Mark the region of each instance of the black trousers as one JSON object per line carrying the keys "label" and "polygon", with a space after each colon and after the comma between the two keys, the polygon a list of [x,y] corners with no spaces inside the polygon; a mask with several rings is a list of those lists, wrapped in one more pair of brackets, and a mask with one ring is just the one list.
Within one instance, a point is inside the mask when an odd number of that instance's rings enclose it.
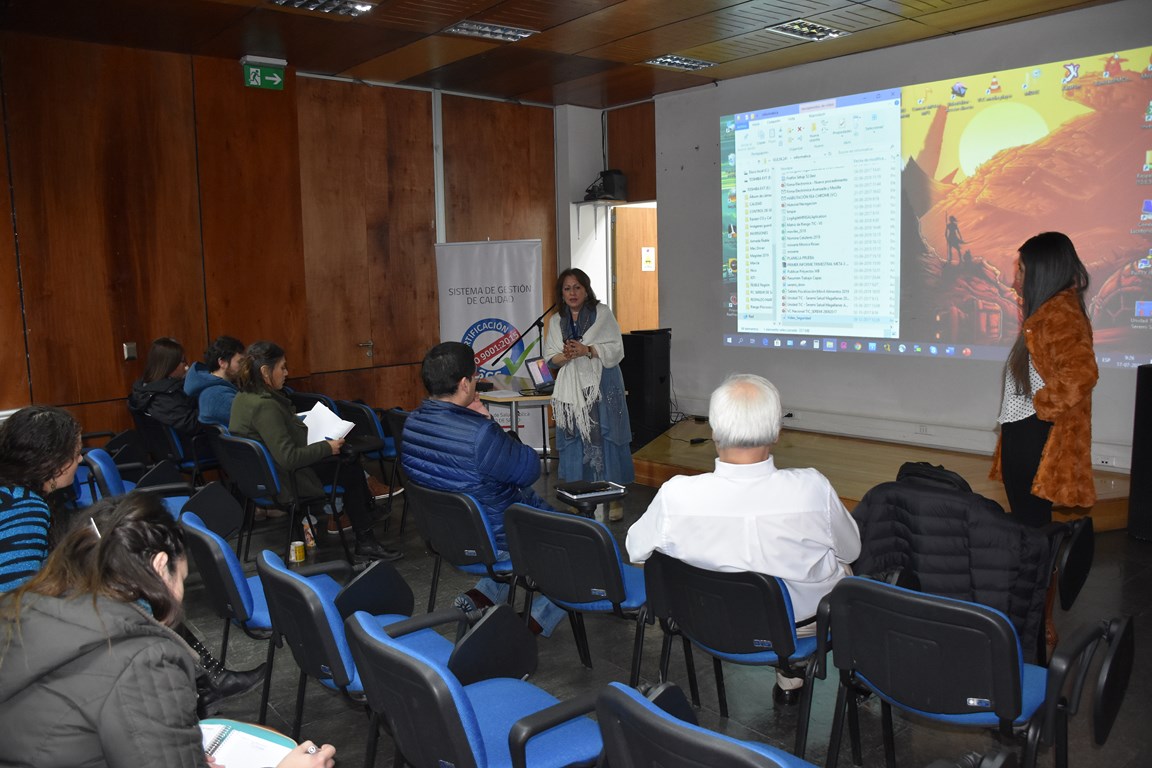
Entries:
{"label": "black trousers", "polygon": [[1024,524],[1035,527],[1042,527],[1051,522],[1053,502],[1033,495],[1031,489],[1052,424],[1041,420],[1035,414],[1020,421],[1001,424],[1001,466],[1004,485],[1012,514]]}
{"label": "black trousers", "polygon": [[[335,480],[343,490],[343,512],[347,514],[355,532],[362,533],[370,530],[374,522],[373,507],[373,498],[368,488],[363,470],[358,462],[337,462],[328,460],[311,466],[323,484],[328,485]],[[339,470],[337,477],[337,466]]]}

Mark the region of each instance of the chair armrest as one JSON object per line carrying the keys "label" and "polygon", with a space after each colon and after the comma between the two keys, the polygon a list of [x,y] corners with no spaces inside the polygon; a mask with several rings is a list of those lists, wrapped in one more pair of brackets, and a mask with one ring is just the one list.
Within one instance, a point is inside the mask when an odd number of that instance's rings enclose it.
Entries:
{"label": "chair armrest", "polygon": [[450,623],[457,623],[467,620],[465,614],[455,608],[445,608],[410,618],[384,627],[384,631],[391,637],[395,638],[418,631]]}
{"label": "chair armrest", "polygon": [[594,690],[561,702],[520,719],[510,729],[508,739],[513,768],[526,768],[526,752],[527,742],[534,736],[558,725],[594,711],[599,690]]}
{"label": "chair armrest", "polygon": [[814,676],[822,680],[826,678],[826,672],[827,654],[831,644],[829,640],[829,629],[831,609],[829,595],[825,595],[819,603],[816,615],[817,625],[816,635],[817,647],[813,661],[815,662]]}
{"label": "chair armrest", "polygon": [[[165,460],[158,463],[139,479],[137,484],[138,488],[155,486],[183,484],[190,488],[177,468],[172,462]],[[122,474],[127,469],[134,469],[137,467],[127,464],[116,463]]]}
{"label": "chair armrest", "polygon": [[191,496],[195,493],[195,489],[190,485],[186,483],[173,483],[169,484],[145,485],[138,485],[136,489],[164,497],[185,496]]}
{"label": "chair armrest", "polygon": [[1052,744],[1053,732],[1057,713],[1068,676],[1079,665],[1079,674],[1073,690],[1067,700],[1066,706],[1069,716],[1077,711],[1084,678],[1087,672],[1098,642],[1107,630],[1107,624],[1103,628],[1098,624],[1078,627],[1070,636],[1066,635],[1055,651],[1049,664],[1044,705],[1045,710],[1043,726],[1040,736],[1041,741],[1047,745]]}
{"label": "chair armrest", "polygon": [[327,575],[331,576],[339,582],[345,583],[352,572],[352,568],[344,559],[324,562],[305,564],[294,569],[296,573],[304,577]]}
{"label": "chair armrest", "polygon": [[391,614],[412,615],[414,606],[414,596],[411,589],[405,580],[393,566],[386,562],[378,560],[374,562],[345,586],[335,598],[335,605],[342,619],[346,619],[357,611],[364,611],[372,615]]}

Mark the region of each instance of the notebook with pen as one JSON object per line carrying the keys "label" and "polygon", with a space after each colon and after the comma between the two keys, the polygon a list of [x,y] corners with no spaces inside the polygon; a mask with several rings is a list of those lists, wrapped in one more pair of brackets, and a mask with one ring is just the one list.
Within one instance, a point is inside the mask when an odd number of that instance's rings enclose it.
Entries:
{"label": "notebook with pen", "polygon": [[296,742],[280,733],[264,727],[223,718],[213,718],[200,721],[204,752],[215,757],[219,765],[229,767],[276,765],[296,746]]}

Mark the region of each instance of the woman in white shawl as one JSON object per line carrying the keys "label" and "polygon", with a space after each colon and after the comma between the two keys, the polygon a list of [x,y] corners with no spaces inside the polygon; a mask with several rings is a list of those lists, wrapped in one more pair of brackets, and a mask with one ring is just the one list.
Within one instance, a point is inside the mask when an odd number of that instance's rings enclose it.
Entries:
{"label": "woman in white shawl", "polygon": [[[595,297],[587,273],[571,267],[559,274],[556,285],[556,300],[560,308],[549,324],[544,353],[554,368],[558,368],[552,401],[557,428],[556,439],[560,460],[559,474],[562,480],[612,481],[623,484],[634,482],[634,470],[630,451],[631,431],[625,399],[624,383],[619,367],[624,355],[620,328],[610,310]],[[609,510],[609,520],[620,520],[623,508],[617,503]]]}

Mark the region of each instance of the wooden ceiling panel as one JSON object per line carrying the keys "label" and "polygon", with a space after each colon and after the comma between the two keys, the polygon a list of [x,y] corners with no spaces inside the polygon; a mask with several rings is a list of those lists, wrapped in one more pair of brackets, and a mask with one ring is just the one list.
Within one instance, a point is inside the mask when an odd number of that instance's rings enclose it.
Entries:
{"label": "wooden ceiling panel", "polygon": [[539,31],[548,30],[584,16],[595,13],[622,2],[624,0],[507,0],[469,18],[477,21]]}
{"label": "wooden ceiling panel", "polygon": [[[778,0],[754,0],[742,4],[624,38],[604,46],[582,52],[583,55],[605,58],[626,63],[642,62],[663,55],[677,53],[716,41],[722,41],[761,30],[770,25],[796,19],[801,14],[808,18],[813,13],[855,9],[857,5],[846,0],[802,0],[798,2],[782,2]],[[770,44],[763,50],[772,50],[780,46]],[[868,8],[873,13],[880,13]]]}
{"label": "wooden ceiling panel", "polygon": [[266,56],[286,59],[291,66],[322,74],[337,74],[367,60],[375,58],[420,39],[421,35],[416,32],[390,29],[377,25],[370,25],[339,17],[319,18],[298,13],[289,14],[274,10],[261,10],[250,12],[239,24],[230,27],[200,49],[201,55],[225,58],[247,54]]}
{"label": "wooden ceiling panel", "polygon": [[773,33],[761,29],[755,32],[676,52],[679,55],[719,63],[729,62],[779,50],[801,44],[802,41]]}
{"label": "wooden ceiling panel", "polygon": [[[356,19],[273,5],[267,0],[0,0],[0,30],[137,48],[237,60],[246,53],[283,58],[299,72],[344,76],[504,98],[524,98],[545,103],[613,106],[710,81],[758,73],[912,41],[1117,0],[377,0],[374,10]],[[442,30],[464,19],[541,30],[539,34],[511,44],[444,35]],[[802,17],[853,33],[833,41],[805,42],[764,32],[766,26]],[[652,68],[641,62],[669,52],[718,62],[717,66],[696,75]]]}
{"label": "wooden ceiling panel", "polygon": [[471,18],[475,14],[485,11],[498,4],[495,0],[381,0],[375,10],[361,18],[372,17],[391,27],[430,34],[435,33],[463,19]]}
{"label": "wooden ceiling panel", "polygon": [[728,79],[758,72],[771,71],[807,63],[835,58],[863,51],[921,40],[942,35],[940,30],[909,20],[902,20],[895,23],[863,31],[859,33],[815,43],[800,44],[774,52],[728,62],[703,70],[718,79]]}
{"label": "wooden ceiling panel", "polygon": [[557,84],[549,87],[521,94],[521,98],[527,101],[545,103],[570,104],[596,109],[644,101],[655,94],[664,93],[710,84],[715,81],[710,77],[647,66],[620,66],[591,76]]}
{"label": "wooden ceiling panel", "polygon": [[387,83],[398,83],[459,61],[500,47],[499,43],[471,38],[449,35],[434,35],[417,40],[413,43],[340,73],[345,76]]}
{"label": "wooden ceiling panel", "polygon": [[177,2],[158,3],[153,0],[109,0],[102,2],[87,0],[10,0],[0,6],[0,26],[8,30],[66,39],[184,53],[190,53],[228,27],[240,22],[252,9],[250,4],[236,2],[222,3],[209,0],[181,0]]}
{"label": "wooden ceiling panel", "polygon": [[504,46],[409,79],[400,84],[409,86],[424,87],[510,99],[518,99],[522,93],[537,90],[555,83],[560,83],[596,74],[612,68],[613,63],[597,60],[509,46]]}
{"label": "wooden ceiling panel", "polygon": [[616,40],[687,19],[699,17],[723,8],[740,4],[742,0],[628,0],[593,14],[589,14],[521,41],[520,45],[563,53],[575,54],[609,44]]}

